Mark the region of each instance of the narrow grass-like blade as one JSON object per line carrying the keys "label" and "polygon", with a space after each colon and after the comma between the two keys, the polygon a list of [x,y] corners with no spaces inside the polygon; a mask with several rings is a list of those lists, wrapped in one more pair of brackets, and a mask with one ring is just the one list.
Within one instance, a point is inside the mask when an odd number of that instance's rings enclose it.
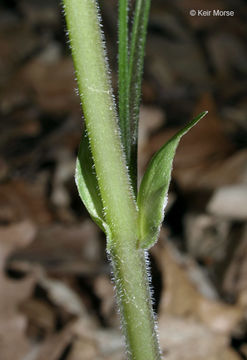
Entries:
{"label": "narrow grass-like blade", "polygon": [[129,166],[130,160],[131,140],[130,136],[129,115],[129,108],[128,85],[128,61],[129,63],[128,53],[128,0],[119,0],[119,32],[118,55],[118,82],[119,104],[119,121],[121,133],[121,138],[125,153],[127,163]]}
{"label": "narrow grass-like blade", "polygon": [[151,0],[136,0],[135,10],[131,38],[129,64],[129,78],[128,82],[129,100],[129,113],[130,131],[131,141],[130,160],[129,164],[130,170],[130,174],[135,191],[136,193],[137,175],[137,150],[138,128],[139,113],[141,97],[141,89],[143,70],[145,49],[147,29],[150,7]]}
{"label": "narrow grass-like blade", "polygon": [[98,183],[95,171],[94,164],[90,149],[88,137],[86,132],[82,138],[80,145],[79,151],[76,163],[76,167],[75,178],[77,187],[80,197],[92,218],[100,227],[105,233],[108,231],[108,227],[105,222],[104,217],[103,205],[98,187]]}
{"label": "narrow grass-like blade", "polygon": [[207,112],[203,112],[194,119],[167,142],[154,156],[151,160],[142,180],[139,191],[137,201],[139,212],[139,221],[138,225],[139,229],[139,246],[146,249],[151,248],[157,240],[161,224],[164,217],[164,210],[167,203],[167,195],[171,177],[172,165],[176,150],[177,147],[182,136],[184,135],[207,114]]}

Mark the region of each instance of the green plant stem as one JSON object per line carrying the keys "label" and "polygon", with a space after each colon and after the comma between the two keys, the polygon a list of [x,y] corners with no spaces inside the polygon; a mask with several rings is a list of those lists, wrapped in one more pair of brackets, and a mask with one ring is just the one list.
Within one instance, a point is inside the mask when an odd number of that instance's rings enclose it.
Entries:
{"label": "green plant stem", "polygon": [[122,327],[125,335],[128,359],[135,360],[158,360],[161,358],[155,325],[154,316],[152,308],[146,267],[144,250],[139,249],[137,250],[133,243],[125,244],[126,238],[122,237],[122,242],[117,244],[111,250],[111,255],[113,266],[113,271],[117,293],[117,298],[120,310]]}
{"label": "green plant stem", "polygon": [[112,259],[118,301],[120,308],[122,323],[125,335],[129,359],[136,360],[156,360],[160,358],[157,338],[154,326],[154,318],[151,303],[146,269],[143,250],[137,249],[137,209],[127,171],[118,128],[114,101],[111,88],[100,26],[97,6],[95,0],[64,0],[64,6],[66,18],[83,110],[101,196],[105,211],[105,219],[110,229],[110,240],[108,250]]}

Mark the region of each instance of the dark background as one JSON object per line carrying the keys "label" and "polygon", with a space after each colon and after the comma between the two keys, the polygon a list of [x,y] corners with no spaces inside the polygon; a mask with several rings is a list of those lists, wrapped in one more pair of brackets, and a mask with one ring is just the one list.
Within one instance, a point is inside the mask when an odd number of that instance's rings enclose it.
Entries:
{"label": "dark background", "polygon": [[[247,135],[247,2],[242,0],[222,1],[191,0],[175,1],[153,0],[148,34],[140,125],[139,158],[139,173],[141,177],[150,158],[173,133],[200,112],[208,110],[209,114],[182,140],[175,159],[168,206],[160,241],[151,251],[150,260],[153,279],[153,294],[154,308],[158,312],[161,345],[167,360],[230,360],[247,359]],[[105,240],[103,235],[90,219],[78,196],[74,181],[74,166],[83,125],[79,98],[77,94],[72,61],[66,35],[61,3],[54,0],[1,0],[0,6],[0,234],[0,360],[115,360],[124,358],[122,341],[111,281],[111,271],[105,252]],[[100,1],[115,94],[117,92],[117,1],[106,0]],[[190,16],[191,9],[218,10],[234,10],[234,17]]]}

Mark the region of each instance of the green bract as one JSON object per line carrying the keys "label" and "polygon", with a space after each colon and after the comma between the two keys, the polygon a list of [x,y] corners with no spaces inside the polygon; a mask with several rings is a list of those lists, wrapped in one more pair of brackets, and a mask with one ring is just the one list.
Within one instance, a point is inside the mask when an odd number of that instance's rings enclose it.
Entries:
{"label": "green bract", "polygon": [[[141,183],[137,198],[137,203],[139,211],[138,222],[139,237],[138,240],[138,246],[144,249],[148,249],[154,245],[158,238],[160,226],[164,218],[164,212],[167,202],[167,196],[171,177],[172,165],[176,150],[181,138],[208,113],[206,111],[200,114],[181,130],[170,139],[152,158],[144,175]],[[100,227],[110,240],[110,230],[104,218],[104,208],[99,189],[94,163],[91,152],[87,134],[85,133],[82,139],[76,164],[76,171],[75,178],[80,197],[92,218]]]}
{"label": "green bract", "polygon": [[76,163],[76,168],[75,179],[79,194],[84,204],[92,218],[100,227],[105,232],[105,225],[104,216],[103,205],[99,191],[98,183],[95,171],[95,167],[90,148],[88,137],[85,132],[80,143],[79,151]]}
{"label": "green bract", "polygon": [[108,247],[111,238],[110,234],[110,230],[104,219],[104,210],[102,201],[99,189],[98,181],[96,176],[95,167],[90,148],[89,141],[86,131],[85,131],[80,144],[78,156],[76,162],[76,166],[75,179],[78,191],[81,199],[88,211],[90,215],[95,222],[107,236],[107,243]]}
{"label": "green bract", "polygon": [[205,116],[207,112],[204,112],[199,115],[173,137],[157,152],[151,160],[149,165],[143,177],[138,194],[137,202],[139,209],[138,228],[139,226],[139,246],[142,248],[147,249],[154,245],[158,238],[160,226],[164,218],[164,210],[167,203],[167,195],[171,177],[172,165],[176,150],[177,147],[182,136],[188,132],[195,124]]}

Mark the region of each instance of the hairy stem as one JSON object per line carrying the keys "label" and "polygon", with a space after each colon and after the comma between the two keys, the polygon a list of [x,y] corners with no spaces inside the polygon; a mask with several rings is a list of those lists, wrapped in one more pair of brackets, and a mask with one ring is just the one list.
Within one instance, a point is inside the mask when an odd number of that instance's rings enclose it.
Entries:
{"label": "hairy stem", "polygon": [[144,251],[130,244],[129,246],[116,246],[111,251],[111,256],[116,287],[118,304],[120,309],[122,327],[125,335],[127,355],[130,360],[158,360],[161,358],[151,301],[146,266],[145,255]]}
{"label": "hairy stem", "polygon": [[105,219],[110,229],[111,244],[108,249],[112,259],[118,299],[128,352],[129,359],[136,360],[159,360],[159,350],[157,338],[154,327],[154,320],[150,297],[143,252],[137,248],[137,209],[129,179],[122,147],[113,97],[109,79],[107,62],[100,27],[98,10],[96,0],[64,0],[64,6],[67,24],[83,110],[101,196],[105,211]]}

